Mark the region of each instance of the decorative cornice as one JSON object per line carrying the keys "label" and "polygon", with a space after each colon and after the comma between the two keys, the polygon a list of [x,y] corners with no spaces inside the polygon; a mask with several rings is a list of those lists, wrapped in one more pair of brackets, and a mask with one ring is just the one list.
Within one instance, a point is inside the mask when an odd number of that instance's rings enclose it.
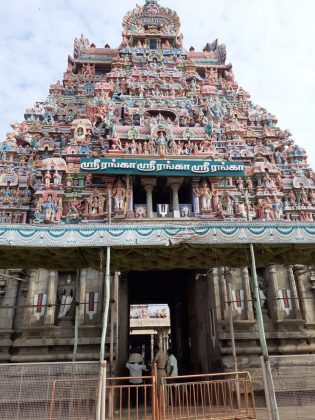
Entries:
{"label": "decorative cornice", "polygon": [[52,225],[48,226],[42,225],[0,225],[0,246],[17,247],[54,247],[63,248],[90,247],[111,246],[115,247],[128,246],[156,246],[186,244],[207,245],[226,244],[224,245],[247,244],[315,244],[315,223],[299,223],[267,222],[262,223],[256,222],[238,222],[231,224],[231,222],[211,223],[176,222],[170,223],[155,223],[145,222],[140,224],[128,224],[116,223],[109,225]]}

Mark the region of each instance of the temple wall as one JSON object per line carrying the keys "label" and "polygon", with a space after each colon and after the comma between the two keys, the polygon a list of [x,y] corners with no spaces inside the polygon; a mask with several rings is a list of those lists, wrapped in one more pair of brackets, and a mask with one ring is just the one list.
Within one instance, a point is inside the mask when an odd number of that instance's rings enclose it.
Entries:
{"label": "temple wall", "polygon": [[[103,275],[91,269],[85,269],[78,272],[60,272],[41,269],[24,273],[26,282],[10,279],[2,283],[0,306],[0,359],[4,362],[47,361],[72,360],[74,339],[75,302],[78,303],[78,324],[79,338],[77,360],[98,360],[99,354],[103,292]],[[229,318],[229,308],[231,307],[235,336],[238,366],[239,370],[249,370],[255,375],[259,376],[259,361],[260,349],[251,284],[251,268],[235,268],[219,267],[202,274],[191,277],[187,287],[191,354],[191,367],[196,371],[233,370],[233,365]],[[315,301],[314,296],[315,272],[308,267],[300,266],[269,265],[257,271],[267,341],[270,354],[299,354],[315,352]],[[121,369],[128,354],[127,336],[129,331],[128,310],[128,278],[121,277],[119,288],[115,289],[116,296],[112,303],[115,307],[115,347],[112,351],[117,352],[117,369]],[[64,293],[74,296],[69,309],[65,315],[59,318],[62,305],[61,300]],[[109,327],[106,350],[109,358]]]}

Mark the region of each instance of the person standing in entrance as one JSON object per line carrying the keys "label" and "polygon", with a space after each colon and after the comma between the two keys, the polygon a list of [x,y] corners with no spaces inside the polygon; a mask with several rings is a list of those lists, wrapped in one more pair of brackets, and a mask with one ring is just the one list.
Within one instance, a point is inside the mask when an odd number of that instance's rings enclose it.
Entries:
{"label": "person standing in entrance", "polygon": [[130,357],[126,366],[130,373],[130,377],[129,382],[131,384],[130,393],[130,399],[131,407],[135,407],[140,404],[143,400],[143,381],[142,376],[143,372],[147,372],[147,369],[143,362],[137,361],[130,361],[134,359]]}
{"label": "person standing in entrance", "polygon": [[167,351],[168,356],[167,365],[167,376],[172,377],[177,377],[178,375],[178,367],[177,360],[174,354],[173,353],[171,348],[170,347]]}
{"label": "person standing in entrance", "polygon": [[167,376],[166,375],[166,368],[167,358],[166,354],[162,351],[158,345],[154,345],[154,352],[155,356],[154,357],[153,364],[156,363],[157,367],[157,386],[158,390],[159,390],[162,383],[162,378]]}

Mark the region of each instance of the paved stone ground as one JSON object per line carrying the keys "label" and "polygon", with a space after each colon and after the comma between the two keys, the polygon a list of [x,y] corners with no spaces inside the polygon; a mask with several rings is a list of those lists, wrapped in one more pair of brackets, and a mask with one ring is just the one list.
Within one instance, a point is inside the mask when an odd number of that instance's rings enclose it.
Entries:
{"label": "paved stone ground", "polygon": [[[315,418],[315,406],[304,406],[302,407],[280,407],[279,410],[280,420],[314,420]],[[267,410],[259,408],[257,410],[257,420],[268,420]]]}

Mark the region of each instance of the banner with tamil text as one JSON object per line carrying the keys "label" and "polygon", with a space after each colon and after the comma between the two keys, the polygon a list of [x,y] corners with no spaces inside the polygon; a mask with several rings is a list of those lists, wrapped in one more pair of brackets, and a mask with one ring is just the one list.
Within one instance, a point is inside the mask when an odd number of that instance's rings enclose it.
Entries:
{"label": "banner with tamil text", "polygon": [[122,175],[126,174],[133,175],[146,175],[169,176],[215,176],[219,177],[226,176],[245,176],[244,162],[213,161],[209,160],[157,159],[141,159],[119,158],[82,158],[80,162],[80,168],[81,172],[85,172],[101,174],[111,174]]}

